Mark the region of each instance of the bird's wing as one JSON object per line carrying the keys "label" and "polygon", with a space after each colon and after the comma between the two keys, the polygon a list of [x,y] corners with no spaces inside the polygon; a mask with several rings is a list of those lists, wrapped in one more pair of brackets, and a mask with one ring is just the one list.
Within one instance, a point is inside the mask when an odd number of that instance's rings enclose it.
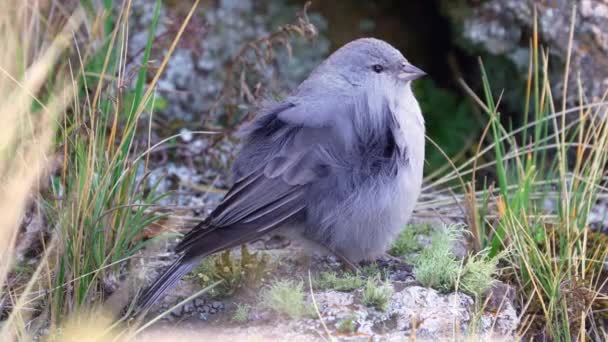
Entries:
{"label": "bird's wing", "polygon": [[[308,185],[318,179],[327,175],[335,164],[330,155],[323,146],[322,142],[331,134],[329,127],[313,127],[295,126],[281,121],[277,115],[271,120],[265,123],[264,128],[281,127],[270,135],[262,138],[275,145],[272,150],[262,154],[258,161],[249,160],[247,168],[253,169],[239,179],[226,195],[222,201],[206,220],[187,233],[177,247],[175,251],[198,256],[206,255],[250,241],[280,226],[304,211],[306,205],[305,196]],[[254,145],[245,148],[256,150],[264,148]],[[252,132],[252,134],[267,134],[268,132]]]}
{"label": "bird's wing", "polygon": [[252,240],[278,227],[297,215],[304,209],[304,187],[300,185],[290,185],[278,178],[268,178],[261,168],[236,183],[219,205],[210,215],[207,219],[188,232],[176,248],[176,252],[193,256],[205,256]]}
{"label": "bird's wing", "polygon": [[158,300],[160,296],[193,268],[205,256],[251,241],[268,232],[303,214],[306,206],[305,195],[310,184],[329,175],[336,163],[326,141],[332,137],[332,128],[327,126],[313,127],[293,123],[279,118],[278,113],[298,106],[289,103],[276,105],[272,110],[257,117],[245,137],[245,145],[235,165],[237,181],[218,206],[207,219],[189,231],[175,249],[181,256],[138,298],[138,309],[144,310]]}

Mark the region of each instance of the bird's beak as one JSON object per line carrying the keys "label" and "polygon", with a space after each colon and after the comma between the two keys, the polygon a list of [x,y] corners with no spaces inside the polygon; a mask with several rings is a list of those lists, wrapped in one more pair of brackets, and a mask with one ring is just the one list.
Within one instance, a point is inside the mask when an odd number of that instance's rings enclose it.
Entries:
{"label": "bird's beak", "polygon": [[400,73],[399,72],[398,77],[400,80],[407,81],[411,81],[419,78],[427,74],[425,72],[411,64],[406,63],[402,65]]}

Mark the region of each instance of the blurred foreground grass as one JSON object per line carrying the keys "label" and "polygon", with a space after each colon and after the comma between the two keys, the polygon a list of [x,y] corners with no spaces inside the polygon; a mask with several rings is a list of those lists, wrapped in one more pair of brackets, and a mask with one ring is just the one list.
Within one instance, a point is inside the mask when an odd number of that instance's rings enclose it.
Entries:
{"label": "blurred foreground grass", "polygon": [[[0,14],[0,23],[3,46],[0,64],[2,73],[0,107],[6,116],[3,131],[1,168],[3,221],[0,227],[1,238],[0,279],[4,285],[12,267],[16,237],[28,203],[39,201],[43,203],[45,220],[50,236],[44,243],[41,259],[29,282],[17,288],[0,288],[12,302],[7,319],[3,322],[0,340],[27,340],[41,332],[26,329],[34,319],[41,321],[39,328],[49,331],[50,339],[69,339],[72,333],[76,338],[79,324],[91,329],[80,334],[91,340],[116,336],[116,319],[96,311],[104,299],[104,282],[116,275],[120,266],[142,247],[142,230],[161,217],[148,209],[160,198],[154,192],[144,193],[141,188],[142,180],[137,178],[139,168],[147,166],[147,150],[136,152],[134,143],[141,114],[147,108],[153,108],[154,87],[194,10],[189,13],[168,52],[149,80],[148,65],[161,2],[157,1],[146,47],[139,62],[141,66],[132,87],[126,88],[130,81],[124,62],[128,47],[128,25],[131,2],[104,1],[102,8],[86,1],[69,16],[52,15],[55,3],[33,2],[6,2]],[[64,27],[55,35],[57,27]]]}

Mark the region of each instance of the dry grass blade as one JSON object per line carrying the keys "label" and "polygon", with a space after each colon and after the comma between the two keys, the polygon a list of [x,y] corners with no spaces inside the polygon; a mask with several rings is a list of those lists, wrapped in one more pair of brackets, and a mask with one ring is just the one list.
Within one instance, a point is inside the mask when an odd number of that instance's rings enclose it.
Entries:
{"label": "dry grass blade", "polygon": [[[41,92],[43,85],[48,85],[51,74],[74,32],[83,20],[83,11],[76,10],[58,36],[54,38],[47,48],[33,54],[19,37],[21,32],[32,32],[24,28],[39,19],[38,14],[25,4],[13,2],[0,13],[0,35],[3,42],[3,48],[0,54],[0,88],[3,95],[0,99],[0,111],[6,115],[0,135],[0,150],[2,154],[0,161],[0,187],[2,191],[0,198],[0,209],[3,213],[0,217],[0,283],[4,284],[8,273],[13,265],[14,244],[25,207],[33,190],[37,187],[39,180],[47,166],[55,132],[56,123],[70,102],[74,86],[60,74],[54,74],[54,90],[46,96],[51,100],[43,102],[35,96]],[[8,341],[22,334],[20,330],[28,316],[12,314],[3,325],[0,334],[0,339]],[[36,280],[32,279],[15,300],[13,312],[20,312],[30,294]],[[39,274],[45,266],[43,261],[34,274]],[[0,287],[0,298],[4,294]]]}

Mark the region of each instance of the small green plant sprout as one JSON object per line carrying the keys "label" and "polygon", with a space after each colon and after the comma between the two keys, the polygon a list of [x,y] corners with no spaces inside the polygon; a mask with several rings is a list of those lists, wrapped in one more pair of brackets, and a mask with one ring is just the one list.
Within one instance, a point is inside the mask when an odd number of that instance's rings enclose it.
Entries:
{"label": "small green plant sprout", "polygon": [[374,278],[369,278],[366,282],[365,286],[363,290],[363,295],[362,300],[363,304],[369,307],[372,307],[380,311],[385,311],[388,307],[389,301],[394,291],[392,285],[387,281],[381,281],[379,276]]}
{"label": "small green plant sprout", "polygon": [[238,289],[244,287],[251,289],[259,288],[262,284],[264,275],[267,270],[269,260],[269,256],[266,254],[251,253],[245,245],[241,245],[241,256],[240,260],[235,260],[231,255],[231,251],[225,251],[220,254],[207,259],[195,270],[195,274],[200,280],[201,286],[206,287],[220,280],[224,281],[221,284],[213,288],[209,293],[212,297],[224,297],[232,294]]}
{"label": "small green plant sprout", "polygon": [[451,226],[433,233],[431,239],[431,246],[423,250],[416,262],[414,273],[416,279],[424,286],[434,288],[440,291],[445,292],[453,290],[459,276],[461,267],[461,262],[456,259],[452,249],[453,244],[461,235],[463,231],[463,226]]}
{"label": "small green plant sprout", "polygon": [[310,316],[314,315],[314,311],[313,306],[306,302],[306,295],[304,291],[304,286],[302,281],[297,282],[292,280],[277,280],[262,292],[262,304],[266,307],[280,314],[285,315],[293,319],[298,319],[306,316]]}
{"label": "small green plant sprout", "polygon": [[250,305],[237,303],[236,305],[236,309],[232,318],[232,320],[239,323],[243,323],[248,321],[249,317],[250,309],[251,309]]}
{"label": "small green plant sprout", "polygon": [[389,254],[396,257],[407,257],[412,254],[421,252],[424,246],[418,241],[417,237],[420,235],[428,235],[431,233],[432,229],[431,225],[427,224],[412,224],[403,229],[389,250]]}
{"label": "small green plant sprout", "polygon": [[341,334],[347,334],[349,335],[355,333],[357,329],[357,325],[356,321],[357,317],[354,315],[349,315],[349,316],[339,321],[336,325],[337,332]]}
{"label": "small green plant sprout", "polygon": [[350,273],[345,273],[339,276],[334,272],[322,272],[314,281],[316,287],[321,290],[331,290],[347,292],[363,287],[365,283],[364,279],[358,275]]}

